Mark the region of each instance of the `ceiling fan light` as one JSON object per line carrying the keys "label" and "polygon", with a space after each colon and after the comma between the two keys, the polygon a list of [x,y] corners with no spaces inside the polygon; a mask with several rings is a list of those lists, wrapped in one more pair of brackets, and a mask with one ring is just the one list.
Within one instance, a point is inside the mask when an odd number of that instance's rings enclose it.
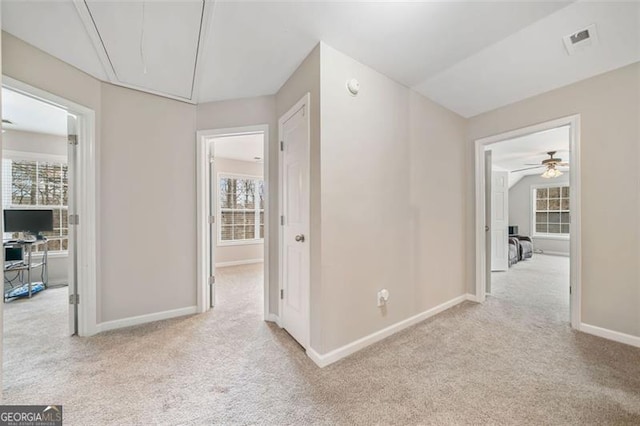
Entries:
{"label": "ceiling fan light", "polygon": [[548,168],[541,176],[541,177],[549,179],[558,177],[562,175],[563,173],[560,171],[554,168]]}

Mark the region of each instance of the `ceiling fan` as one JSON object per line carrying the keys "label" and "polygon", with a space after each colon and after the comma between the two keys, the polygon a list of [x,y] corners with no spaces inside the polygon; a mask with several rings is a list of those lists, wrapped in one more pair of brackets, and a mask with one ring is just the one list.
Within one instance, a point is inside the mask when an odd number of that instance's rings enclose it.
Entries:
{"label": "ceiling fan", "polygon": [[551,157],[546,159],[545,159],[539,164],[525,164],[528,166],[533,166],[511,171],[512,173],[546,167],[545,172],[541,176],[546,178],[550,178],[557,177],[563,174],[561,171],[557,170],[558,165],[563,167],[569,166],[569,163],[563,162],[561,158],[554,157],[557,151],[550,151],[546,153]]}

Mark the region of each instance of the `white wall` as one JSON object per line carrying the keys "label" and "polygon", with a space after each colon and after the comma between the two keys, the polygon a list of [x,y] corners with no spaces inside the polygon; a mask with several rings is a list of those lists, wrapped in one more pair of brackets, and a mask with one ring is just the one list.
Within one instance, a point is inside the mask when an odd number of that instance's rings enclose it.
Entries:
{"label": "white wall", "polygon": [[[263,260],[264,256],[264,243],[253,243],[243,244],[225,245],[216,240],[216,245],[215,258],[216,266],[225,266],[225,264],[241,263],[245,263],[258,260]],[[241,161],[223,158],[216,158],[215,163],[216,182],[214,184],[216,189],[219,191],[219,181],[218,177],[220,174],[241,175],[263,177],[263,164],[255,162]],[[216,226],[215,231],[217,236],[218,231]],[[218,219],[216,225],[220,224]],[[219,201],[219,193],[217,198]],[[221,215],[217,215],[219,219]]]}
{"label": "white wall", "polygon": [[[473,141],[480,138],[574,114],[581,114],[582,221],[582,322],[592,325],[640,337],[640,228],[640,125],[640,62],[474,117],[470,119],[466,168],[473,171]],[[473,173],[467,184],[467,233],[469,290],[473,291],[475,280],[474,188]]]}
{"label": "white wall", "polygon": [[3,135],[3,150],[7,150],[52,155],[67,157],[67,138],[63,136],[38,133],[14,130],[6,130]]}
{"label": "white wall", "polygon": [[102,309],[102,321],[106,321],[195,306],[196,302],[196,224],[195,162],[196,106],[141,92],[102,83],[101,191],[102,239],[101,244],[102,288],[99,299]]}
{"label": "white wall", "polygon": [[[321,207],[321,249],[320,332],[312,342],[313,348],[322,354],[366,336],[466,293],[464,216],[465,204],[465,142],[466,124],[464,119],[353,59],[323,44],[321,51]],[[386,312],[376,306],[376,292],[383,288],[389,289],[390,297]],[[356,77],[362,87],[356,98],[347,93],[345,81]]]}
{"label": "white wall", "polygon": [[[519,225],[519,235],[533,236],[533,227],[531,222],[533,205],[532,204],[532,185],[547,185],[551,184],[561,186],[569,185],[569,173],[565,173],[558,178],[548,179],[543,178],[538,175],[530,175],[524,177],[509,189],[509,225]],[[569,239],[557,239],[541,237],[533,237],[534,250],[541,250],[544,252],[555,254],[560,254],[568,256],[570,252],[570,243]]]}

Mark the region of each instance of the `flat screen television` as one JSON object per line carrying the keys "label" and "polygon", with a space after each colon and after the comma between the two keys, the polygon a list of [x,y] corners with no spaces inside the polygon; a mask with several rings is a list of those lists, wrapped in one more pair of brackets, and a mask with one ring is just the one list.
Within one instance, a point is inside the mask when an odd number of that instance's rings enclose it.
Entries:
{"label": "flat screen television", "polygon": [[48,231],[53,231],[53,210],[31,209],[6,209],[4,212],[4,232],[24,232],[36,235],[41,232]]}

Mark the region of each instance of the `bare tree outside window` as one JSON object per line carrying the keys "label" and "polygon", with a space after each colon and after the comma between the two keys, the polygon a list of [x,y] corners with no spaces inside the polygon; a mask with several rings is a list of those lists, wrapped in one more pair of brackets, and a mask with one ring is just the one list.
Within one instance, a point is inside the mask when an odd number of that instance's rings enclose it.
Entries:
{"label": "bare tree outside window", "polygon": [[219,179],[220,236],[220,241],[224,242],[257,240],[264,238],[264,180],[257,178],[247,178],[224,176]]}
{"label": "bare tree outside window", "polygon": [[[68,164],[42,161],[28,161],[3,159],[3,167],[10,170],[10,182],[5,182],[3,189],[5,199],[10,196],[10,208],[17,208],[21,207],[51,209],[53,210],[53,231],[43,233],[49,240],[49,251],[66,251],[68,247]],[[43,246],[38,246],[37,250],[43,250]]]}
{"label": "bare tree outside window", "polygon": [[535,204],[534,208],[535,222],[535,234],[569,235],[570,229],[570,188],[567,186],[535,188]]}

